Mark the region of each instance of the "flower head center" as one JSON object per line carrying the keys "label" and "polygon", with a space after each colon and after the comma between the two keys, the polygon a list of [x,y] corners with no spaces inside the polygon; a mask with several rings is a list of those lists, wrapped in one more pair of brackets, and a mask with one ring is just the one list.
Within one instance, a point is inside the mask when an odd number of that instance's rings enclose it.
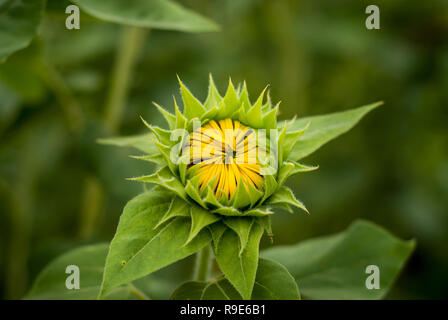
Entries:
{"label": "flower head center", "polygon": [[251,128],[231,119],[226,119],[217,121],[212,120],[202,127],[193,131],[190,135],[189,143],[184,148],[190,155],[190,163],[188,167],[187,174],[191,177],[198,177],[198,186],[201,192],[208,187],[212,189],[218,199],[225,196],[228,199],[232,198],[240,184],[249,192],[252,187],[259,190],[263,189],[263,183],[264,179],[261,173],[260,166],[258,159],[258,153],[261,149],[257,144],[257,139],[255,131]]}

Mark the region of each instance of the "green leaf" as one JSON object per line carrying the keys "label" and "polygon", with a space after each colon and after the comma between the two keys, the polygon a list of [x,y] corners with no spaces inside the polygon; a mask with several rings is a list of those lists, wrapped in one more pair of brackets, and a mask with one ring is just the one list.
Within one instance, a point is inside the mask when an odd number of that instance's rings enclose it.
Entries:
{"label": "green leaf", "polygon": [[197,186],[197,182],[199,178],[199,176],[197,176],[192,179],[187,180],[185,185],[184,190],[195,202],[204,208],[207,208],[199,193]]}
{"label": "green leaf", "polygon": [[320,166],[309,166],[292,161],[288,162],[283,162],[282,166],[279,171],[278,174],[277,180],[279,186],[283,185],[284,182],[291,176],[295,174],[317,170]]}
{"label": "green leaf", "polygon": [[173,95],[173,100],[175,112],[176,120],[176,128],[181,128],[185,129],[187,128],[188,120],[183,114],[180,110],[178,106],[177,102],[174,96]]}
{"label": "green leaf", "polygon": [[[242,179],[241,177],[237,185],[236,191],[233,195],[230,203],[232,207],[237,208],[242,208],[247,207],[253,205],[256,201],[252,201],[253,196],[255,196],[259,194],[260,193],[253,193],[253,194],[246,189],[246,186],[243,181],[243,177]],[[262,193],[259,198],[255,200],[258,200],[262,197]],[[257,189],[253,188],[251,188],[255,190]]]}
{"label": "green leaf", "polygon": [[[21,98],[16,92],[5,86],[0,81],[0,101],[2,101],[2,106],[0,109],[0,135],[6,127],[11,123],[12,123],[14,119],[18,114],[21,107]],[[1,70],[0,72],[0,78],[1,76]]]}
{"label": "green leaf", "polygon": [[175,218],[155,229],[154,227],[166,212],[174,195],[156,186],[150,192],[139,195],[127,204],[121,217],[117,231],[111,243],[107,259],[100,297],[102,297],[116,287],[130,282],[153,272],[188,256],[194,253],[210,243],[211,239],[208,229],[203,229],[188,245],[184,245],[190,232],[191,223],[189,218],[179,217]]}
{"label": "green leaf", "polygon": [[[216,198],[216,196],[210,184],[206,187],[206,196],[205,196],[202,201],[202,198],[201,201],[206,204],[204,205],[210,204],[212,208],[213,207],[222,207],[222,205]],[[214,179],[211,180],[214,181]]]}
{"label": "green leaf", "polygon": [[253,224],[255,220],[251,217],[228,217],[223,220],[225,224],[237,234],[240,240],[240,249],[239,254],[241,255],[244,250],[245,249],[248,242],[250,231]]}
{"label": "green leaf", "polygon": [[[255,284],[251,298],[253,300],[300,300],[300,294],[296,283],[293,277],[283,266],[276,262],[265,259],[260,259],[256,276]],[[241,296],[226,278],[222,278],[217,280],[208,282],[189,281],[184,283],[174,291],[170,299],[175,300],[242,300]]]}
{"label": "green leaf", "polygon": [[262,106],[264,95],[267,89],[267,87],[265,87],[265,88],[260,95],[257,100],[252,107],[248,110],[247,115],[248,122],[247,124],[251,126],[253,128],[263,128],[262,111]]}
{"label": "green leaf", "polygon": [[218,119],[223,119],[230,116],[237,110],[240,105],[238,97],[236,91],[232,82],[230,78],[229,80],[228,87],[225,95],[223,98],[222,102],[223,104],[217,116]]}
{"label": "green leaf", "polygon": [[292,191],[292,190],[286,187],[281,187],[275,194],[268,199],[267,204],[275,206],[276,205],[289,205],[294,206],[305,211],[305,212],[309,213],[305,206],[304,207],[303,203],[298,200],[297,200]]}
{"label": "green leaf", "polygon": [[255,284],[252,295],[252,300],[300,300],[300,296],[299,289],[293,277],[286,268],[277,262],[265,259],[260,259],[259,262]]}
{"label": "green leaf", "polygon": [[204,107],[199,100],[195,97],[194,96],[178,77],[179,84],[180,84],[182,100],[183,100],[184,111],[183,113],[185,117],[189,120],[196,118],[200,119],[201,117],[206,111]]}
{"label": "green leaf", "polygon": [[242,300],[241,296],[229,282],[225,279],[220,279],[220,280],[208,282],[188,281],[184,283],[176,289],[173,293],[170,298],[172,300]]}
{"label": "green leaf", "polygon": [[153,155],[135,156],[128,156],[131,158],[139,160],[146,161],[152,163],[156,165],[156,168],[160,168],[165,166],[166,164],[165,158],[160,154],[156,154],[158,155]]}
{"label": "green leaf", "polygon": [[160,220],[154,228],[155,229],[167,221],[176,217],[190,217],[189,208],[190,205],[185,201],[178,197],[174,197],[171,202],[169,207],[167,211]]}
{"label": "green leaf", "polygon": [[256,273],[258,262],[259,242],[264,231],[262,227],[257,223],[252,226],[247,245],[242,254],[240,254],[240,241],[238,236],[234,231],[230,230],[225,231],[221,238],[215,251],[216,260],[221,270],[225,276],[245,299],[250,299],[255,280]]}
{"label": "green leaf", "polygon": [[209,76],[209,84],[208,93],[204,106],[207,110],[217,107],[222,98],[219,93],[217,89],[211,74]]}
{"label": "green leaf", "polygon": [[176,127],[176,116],[167,111],[167,110],[158,104],[154,102],[153,103],[154,105],[158,110],[164,118],[168,125],[171,130],[175,129]]}
{"label": "green leaf", "polygon": [[286,131],[286,126],[281,133],[279,137],[278,146],[279,144],[279,163],[283,163],[283,160],[288,159],[291,152],[301,137],[306,131],[310,123],[306,123],[308,124],[304,127],[298,130],[294,131]]}
{"label": "green leaf", "polygon": [[[37,277],[30,290],[24,298],[25,299],[61,300],[96,299],[99,292],[102,279],[104,265],[108,249],[108,244],[98,244],[78,248],[62,255],[50,263]],[[71,265],[76,265],[80,271],[80,288],[75,290],[69,290],[66,286],[66,280],[69,274],[66,274],[66,268]],[[106,298],[117,299],[127,299],[130,292],[130,286],[121,286],[112,291]]]}
{"label": "green leaf", "polygon": [[211,282],[204,288],[201,298],[201,300],[242,300],[241,296],[238,292],[231,284],[227,279],[220,279],[219,281]]}
{"label": "green leaf", "polygon": [[24,0],[20,1],[14,0],[2,0],[0,3],[0,63],[5,61],[7,57],[11,54],[28,46],[36,35],[36,31],[42,17],[45,1],[43,0]]}
{"label": "green leaf", "polygon": [[239,210],[232,207],[223,207],[216,209],[212,210],[213,213],[215,213],[219,214],[223,216],[230,216],[228,217],[237,216],[237,217],[246,216],[261,217],[274,214],[275,213],[269,209],[271,208],[264,206],[260,206],[253,209],[251,209],[244,211],[239,211]]}
{"label": "green leaf", "polygon": [[[404,241],[397,238],[385,230],[368,221],[356,221],[346,231],[330,236],[309,240],[296,245],[272,248],[262,252],[261,256],[277,261],[285,266],[294,277],[299,285],[303,296],[310,299],[379,299],[385,296],[400,272],[415,247],[415,240]],[[368,276],[365,269],[370,265],[377,265],[380,271],[380,289],[367,289],[365,284]]]}
{"label": "green leaf", "polygon": [[189,236],[186,243],[187,244],[193,240],[202,229],[211,224],[221,219],[219,217],[209,212],[209,211],[205,210],[200,207],[195,205],[191,205],[189,209],[190,209],[191,221],[191,228]]}
{"label": "green leaf", "polygon": [[100,144],[107,145],[111,145],[121,147],[132,147],[147,154],[152,155],[159,154],[158,148],[154,145],[153,139],[154,135],[151,133],[147,134],[122,137],[103,138],[96,140]]}
{"label": "green leaf", "polygon": [[245,216],[264,217],[267,216],[274,214],[274,212],[269,209],[271,208],[264,206],[260,206],[246,211],[244,213]]}
{"label": "green leaf", "polygon": [[241,92],[239,95],[238,99],[240,104],[248,109],[250,108],[252,104],[251,104],[247,87],[246,81],[244,81],[243,84]]}
{"label": "green leaf", "polygon": [[263,127],[268,130],[277,128],[277,117],[279,109],[278,105],[276,106],[265,114],[263,116]]}
{"label": "green leaf", "polygon": [[377,102],[375,103],[346,111],[334,113],[326,115],[307,117],[298,119],[288,126],[288,131],[295,131],[303,128],[309,123],[311,123],[299,141],[295,144],[293,149],[288,158],[283,160],[290,160],[297,161],[307,156],[315,151],[328,142],[351,129],[355,125],[370,111],[383,104],[383,102]]}
{"label": "green leaf", "polygon": [[187,196],[184,187],[180,181],[173,175],[169,168],[165,166],[153,174],[145,176],[130,178],[128,180],[140,181],[142,182],[154,184],[174,193],[182,199],[187,200]]}
{"label": "green leaf", "polygon": [[194,32],[217,31],[219,28],[213,21],[198,14],[191,10],[187,9],[175,2],[168,0],[128,0],[124,1],[120,0],[104,0],[100,1],[94,0],[71,0],[89,14],[97,18],[110,22],[140,27],[149,28],[171,30],[175,30],[187,32]]}
{"label": "green leaf", "polygon": [[262,203],[273,194],[277,191],[278,187],[278,183],[274,177],[275,176],[270,175],[266,175],[264,181],[264,195],[261,200],[261,204]]}
{"label": "green leaf", "polygon": [[227,229],[227,226],[221,221],[220,221],[209,226],[209,230],[211,234],[214,248],[214,250],[217,250],[218,246],[219,243],[222,236]]}
{"label": "green leaf", "polygon": [[171,159],[171,155],[170,154],[173,148],[173,147],[163,144],[156,140],[153,141],[159,152],[162,156],[169,169],[173,175],[175,175],[177,170],[176,166]]}
{"label": "green leaf", "polygon": [[208,284],[206,282],[194,281],[189,281],[184,283],[176,289],[173,293],[170,298],[170,300],[201,300],[204,289]]}
{"label": "green leaf", "polygon": [[271,220],[271,216],[264,216],[262,217],[257,217],[257,221],[264,229],[268,237],[270,238],[272,244],[273,240],[273,236]]}
{"label": "green leaf", "polygon": [[154,135],[156,139],[154,140],[157,141],[158,139],[158,142],[167,146],[170,146],[176,143],[174,140],[171,140],[171,131],[169,130],[163,129],[156,126],[153,126],[149,124],[142,118],[143,123],[147,126],[147,127]]}

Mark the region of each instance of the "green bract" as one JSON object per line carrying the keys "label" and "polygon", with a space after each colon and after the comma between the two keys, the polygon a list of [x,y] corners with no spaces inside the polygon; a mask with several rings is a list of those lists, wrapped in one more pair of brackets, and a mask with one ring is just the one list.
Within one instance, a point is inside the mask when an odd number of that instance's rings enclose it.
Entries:
{"label": "green bract", "polygon": [[[308,166],[297,162],[327,142],[350,129],[368,112],[382,103],[377,103],[347,111],[328,115],[281,122],[277,121],[278,104],[273,106],[268,94],[265,100],[266,88],[252,104],[245,83],[236,89],[230,80],[224,97],[219,93],[211,77],[206,101],[202,104],[179,79],[184,109],[181,113],[178,103],[174,100],[174,115],[156,103],[157,108],[166,120],[168,127],[163,129],[144,122],[152,133],[143,136],[102,140],[103,143],[125,146],[133,146],[146,153],[136,158],[153,162],[158,169],[150,175],[131,179],[157,185],[157,187],[129,202],[122,215],[117,232],[111,244],[106,263],[100,298],[115,288],[150,273],[194,253],[207,245],[212,244],[216,260],[225,277],[245,300],[251,298],[258,265],[259,242],[264,232],[272,234],[270,218],[276,207],[289,209],[295,207],[307,211],[305,207],[284,184],[289,177],[295,174],[315,170],[317,166]],[[261,167],[271,167],[276,170],[262,175],[263,183],[259,188],[252,187],[245,188],[241,182],[230,197],[217,196],[211,186],[214,180],[204,188],[199,187],[199,175],[189,174],[190,155],[181,153],[198,123],[200,127],[210,122],[227,119],[236,121],[258,132],[264,129],[268,142],[264,158],[256,157]]]}
{"label": "green bract", "polygon": [[[178,197],[173,203],[178,201],[186,204],[205,215],[201,208],[215,215],[209,215],[207,222],[211,223],[226,216],[241,216],[264,217],[273,213],[272,208],[294,206],[306,211],[304,205],[295,198],[291,190],[282,186],[288,177],[296,173],[316,170],[317,166],[308,166],[297,163],[294,159],[289,157],[294,146],[305,131],[307,126],[297,130],[288,130],[288,122],[277,125],[278,105],[272,106],[270,98],[264,103],[265,89],[252,105],[245,83],[240,90],[235,89],[231,81],[225,94],[222,98],[210,76],[209,92],[206,100],[203,104],[195,98],[179,79],[184,108],[183,113],[179,110],[178,104],[174,101],[175,114],[171,114],[162,107],[156,104],[157,108],[166,120],[169,130],[150,125],[143,120],[153,134],[152,139],[157,151],[139,158],[155,163],[158,169],[154,174],[132,179],[158,185],[175,193]],[[182,156],[182,149],[189,140],[187,134],[193,131],[195,122],[202,126],[213,120],[217,121],[226,119],[236,120],[245,125],[258,131],[264,128],[267,138],[267,149],[276,149],[260,160],[265,168],[271,165],[275,172],[264,176],[264,183],[261,191],[253,187],[244,188],[243,184],[239,184],[235,193],[230,199],[217,198],[210,186],[201,191],[198,185],[198,176],[187,174],[188,161],[183,161],[189,154]],[[167,217],[172,215],[171,210],[167,212]],[[171,207],[176,208],[176,204]]]}

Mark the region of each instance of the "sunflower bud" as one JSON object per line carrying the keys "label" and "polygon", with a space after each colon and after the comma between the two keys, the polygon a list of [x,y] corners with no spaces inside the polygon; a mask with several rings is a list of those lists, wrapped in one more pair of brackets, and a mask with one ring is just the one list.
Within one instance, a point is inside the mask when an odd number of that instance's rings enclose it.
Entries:
{"label": "sunflower bud", "polygon": [[[132,179],[158,186],[132,200],[125,209],[117,233],[111,245],[111,253],[104,283],[110,288],[119,284],[123,273],[133,279],[143,275],[139,262],[147,266],[147,270],[154,271],[189,255],[210,244],[217,262],[226,279],[230,281],[245,300],[251,298],[258,264],[258,255],[260,239],[265,232],[272,238],[271,221],[272,208],[278,207],[292,211],[290,205],[308,212],[305,207],[284,184],[289,177],[295,174],[318,169],[296,162],[318,149],[324,144],[350,129],[367,113],[382,104],[377,103],[342,112],[277,123],[278,104],[273,106],[266,89],[251,104],[245,83],[236,90],[230,80],[225,96],[221,96],[210,76],[209,92],[204,104],[195,98],[179,79],[184,109],[182,113],[174,99],[174,115],[155,103],[170,129],[164,129],[150,125],[143,120],[152,133],[137,137],[112,139],[111,143],[117,145],[131,145],[148,154],[137,158],[156,163],[157,171],[153,174]],[[135,241],[135,234],[139,234],[141,241]],[[122,266],[121,261],[127,261],[126,268]],[[133,249],[120,251],[128,246]],[[307,135],[302,137],[307,129]]]}
{"label": "sunflower bud", "polygon": [[[269,94],[265,97],[267,90],[263,90],[253,104],[249,101],[249,96],[245,82],[240,89],[236,89],[230,81],[225,95],[222,98],[210,76],[209,92],[206,101],[202,103],[197,100],[179,79],[183,104],[183,112],[179,111],[178,103],[174,100],[175,115],[155,104],[168,123],[170,130],[159,128],[145,123],[154,135],[154,142],[160,154],[151,156],[148,160],[156,162],[162,168],[153,175],[137,178],[137,180],[158,184],[176,193],[183,199],[194,203],[214,214],[225,216],[265,216],[273,213],[269,208],[275,205],[287,208],[291,205],[306,210],[302,203],[298,201],[290,190],[280,186],[288,176],[299,171],[314,170],[316,167],[307,167],[287,161],[288,155],[306,128],[298,131],[286,132],[287,124],[277,125],[278,104],[273,107]],[[280,192],[278,196],[274,196],[276,192]]]}

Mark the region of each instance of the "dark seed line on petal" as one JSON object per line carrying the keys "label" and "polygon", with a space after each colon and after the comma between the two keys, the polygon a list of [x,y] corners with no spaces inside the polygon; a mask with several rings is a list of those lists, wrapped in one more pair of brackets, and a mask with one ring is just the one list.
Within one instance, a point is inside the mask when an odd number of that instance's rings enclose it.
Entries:
{"label": "dark seed line on petal", "polygon": [[[208,184],[215,178],[212,190],[219,200],[223,195],[229,200],[234,194],[241,182],[249,192],[249,185],[259,190],[263,188],[262,182],[264,178],[261,172],[261,168],[257,156],[259,150],[256,141],[250,139],[255,138],[255,130],[231,119],[227,119],[216,121],[212,120],[206,125],[190,134],[190,162],[186,170],[195,176],[199,176],[198,186],[201,193]],[[226,130],[232,139],[231,142],[226,141]],[[264,151],[264,147],[260,149]],[[189,150],[184,148],[188,152]]]}

